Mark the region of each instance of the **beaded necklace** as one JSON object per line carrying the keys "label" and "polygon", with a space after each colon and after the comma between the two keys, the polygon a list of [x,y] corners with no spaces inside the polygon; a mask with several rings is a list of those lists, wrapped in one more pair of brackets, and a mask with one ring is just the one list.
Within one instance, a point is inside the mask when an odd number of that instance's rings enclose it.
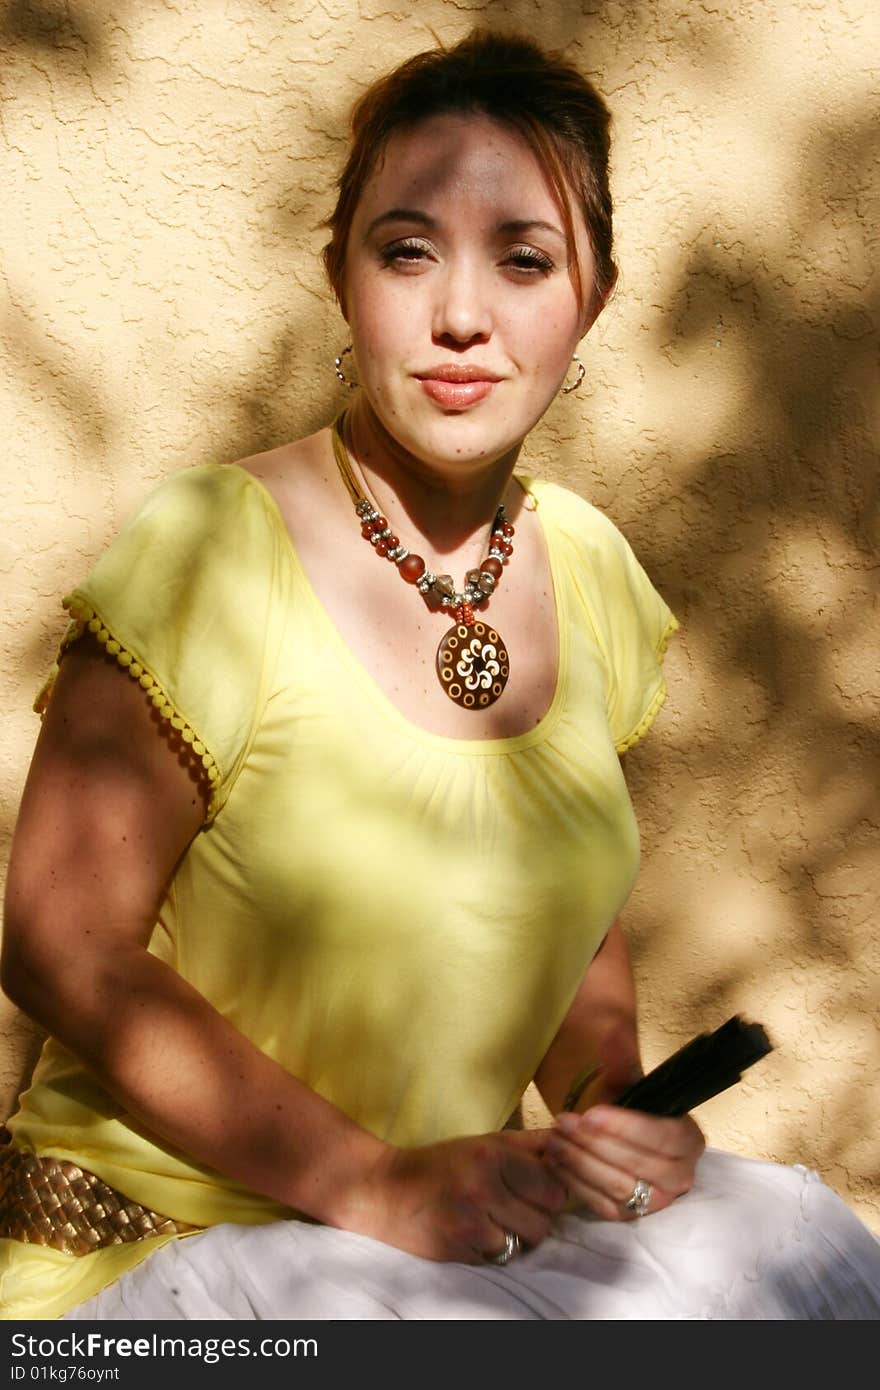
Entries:
{"label": "beaded necklace", "polygon": [[488,553],[478,568],[467,571],[463,589],[457,592],[451,575],[433,575],[421,557],[408,551],[393,532],[386,518],[362,491],[355,480],[345,439],[346,420],[344,412],[332,426],[332,441],[335,459],[361,522],[361,535],[372,545],[377,555],[395,564],[404,581],[416,586],[430,610],[453,615],[455,624],[446,631],[437,647],[436,668],[441,687],[452,701],[464,709],[484,709],[495,703],[507,685],[510,669],[508,651],[498,632],[478,616],[476,610],[485,608],[513,551],[514,526],[507,520],[503,503],[498,509],[491,525]]}

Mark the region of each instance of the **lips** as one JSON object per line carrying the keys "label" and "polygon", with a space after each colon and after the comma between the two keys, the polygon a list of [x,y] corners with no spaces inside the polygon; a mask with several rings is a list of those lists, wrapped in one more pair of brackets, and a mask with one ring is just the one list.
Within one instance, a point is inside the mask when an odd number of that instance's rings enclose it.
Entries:
{"label": "lips", "polygon": [[485,399],[502,378],[496,373],[477,364],[454,364],[447,363],[434,366],[415,375],[425,393],[444,409],[453,410],[464,409]]}

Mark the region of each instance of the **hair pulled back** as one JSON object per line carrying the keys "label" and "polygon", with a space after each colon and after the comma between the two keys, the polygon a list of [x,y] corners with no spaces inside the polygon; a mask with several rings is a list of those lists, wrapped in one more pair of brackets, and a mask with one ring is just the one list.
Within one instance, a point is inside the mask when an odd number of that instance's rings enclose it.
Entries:
{"label": "hair pulled back", "polygon": [[[332,235],[323,252],[325,268],[336,296],[342,302],[344,269],[350,229],[364,186],[392,135],[438,114],[480,113],[509,126],[523,138],[545,171],[558,202],[571,253],[576,292],[582,307],[600,305],[612,290],[618,272],[613,257],[612,202],[609,185],[610,111],[592,83],[558,55],[544,50],[529,37],[476,29],[450,49],[438,48],[417,54],[371,86],[356,103],[351,114],[351,148],[340,178],[335,209],[326,224]],[[572,204],[574,196],[588,231],[595,264],[594,285],[584,288],[577,259]]]}

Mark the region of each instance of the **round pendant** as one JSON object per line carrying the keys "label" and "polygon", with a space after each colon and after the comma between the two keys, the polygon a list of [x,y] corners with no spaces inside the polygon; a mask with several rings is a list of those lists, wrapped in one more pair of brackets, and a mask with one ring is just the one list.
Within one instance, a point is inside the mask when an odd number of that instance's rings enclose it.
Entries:
{"label": "round pendant", "polygon": [[437,649],[437,671],[441,684],[449,698],[463,708],[480,710],[492,705],[504,691],[509,675],[509,656],[500,634],[484,622],[478,621],[470,625],[456,624],[446,632]]}

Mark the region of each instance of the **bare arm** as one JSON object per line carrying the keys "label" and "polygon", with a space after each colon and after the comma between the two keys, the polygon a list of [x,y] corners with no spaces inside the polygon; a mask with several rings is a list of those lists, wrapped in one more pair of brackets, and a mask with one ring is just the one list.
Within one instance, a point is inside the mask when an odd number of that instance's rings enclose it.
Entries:
{"label": "bare arm", "polygon": [[258,1049],[170,967],[146,950],[165,886],[205,818],[204,797],[171,752],[144,692],[87,638],[65,655],[38,740],[22,799],[9,865],[0,978],[9,997],[80,1058],[137,1121],[193,1158],[290,1207],[433,1258],[472,1259],[503,1244],[500,1232],[509,1226],[531,1241],[544,1235],[548,1209],[562,1205],[562,1189],[538,1160],[539,1137],[490,1136],[406,1153],[380,1141]]}
{"label": "bare arm", "polygon": [[570,1088],[594,1068],[600,1069],[595,1079],[584,1090],[575,1108],[581,1112],[599,1099],[611,1099],[628,1084],[642,1074],[638,1045],[636,995],[628,949],[621,924],[618,919],[612,925],[587,970],[573,1002],[535,1076],[535,1084],[552,1114],[561,1111]]}
{"label": "bare arm", "polygon": [[326,1156],[332,1150],[337,1171],[376,1159],[383,1147],[258,1050],[180,976],[146,950],[165,886],[205,816],[204,796],[168,746],[142,689],[88,640],[67,653],[43,723],[21,803],[8,875],[2,953],[2,984],[9,997],[87,1064],[134,1117],[171,1144],[284,1204],[333,1217]]}
{"label": "bare arm", "polygon": [[[636,994],[628,949],[620,922],[615,921],[588,969],[573,1002],[534,1079],[550,1110],[557,1115],[557,1128],[547,1147],[547,1165],[566,1182],[572,1207],[584,1207],[605,1220],[628,1219],[624,1205],[639,1178],[652,1184],[650,1211],[659,1211],[691,1188],[706,1141],[692,1117],[662,1118],[610,1105],[626,1086],[642,1074],[637,1029]],[[559,1114],[572,1084],[596,1067],[575,1108],[578,1114]]]}

